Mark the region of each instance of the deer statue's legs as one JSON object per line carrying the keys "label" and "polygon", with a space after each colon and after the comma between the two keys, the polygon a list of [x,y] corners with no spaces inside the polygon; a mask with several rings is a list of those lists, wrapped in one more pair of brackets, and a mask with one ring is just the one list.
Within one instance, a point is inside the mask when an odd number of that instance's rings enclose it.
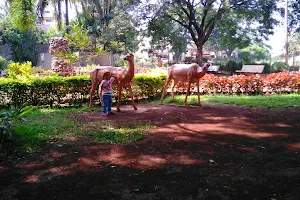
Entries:
{"label": "deer statue's legs", "polygon": [[135,105],[133,94],[131,84],[129,84],[128,88],[130,96],[131,96],[132,101],[132,105],[136,111],[137,109]]}
{"label": "deer statue's legs", "polygon": [[189,79],[188,84],[185,100],[184,102],[184,106],[185,104],[186,106],[187,98],[190,92],[190,89],[191,83]]}
{"label": "deer statue's legs", "polygon": [[118,89],[118,97],[117,110],[118,112],[122,111],[120,109],[121,99],[122,95],[121,97],[122,86],[121,88],[119,84]]}
{"label": "deer statue's legs", "polygon": [[165,93],[167,87],[171,80],[172,79],[168,77],[165,84],[163,88],[161,99],[160,98],[161,103],[162,103]]}
{"label": "deer statue's legs", "polygon": [[171,91],[172,101],[174,102],[175,101],[174,98],[174,89],[178,82],[178,81],[173,79],[172,85],[171,88],[172,86]]}
{"label": "deer statue's legs", "polygon": [[94,94],[97,84],[97,82],[93,82],[90,90],[90,100],[89,107],[92,107],[93,103],[93,98]]}
{"label": "deer statue's legs", "polygon": [[197,83],[197,88],[198,102],[199,106],[201,104],[200,101],[200,95],[199,84],[199,80]]}

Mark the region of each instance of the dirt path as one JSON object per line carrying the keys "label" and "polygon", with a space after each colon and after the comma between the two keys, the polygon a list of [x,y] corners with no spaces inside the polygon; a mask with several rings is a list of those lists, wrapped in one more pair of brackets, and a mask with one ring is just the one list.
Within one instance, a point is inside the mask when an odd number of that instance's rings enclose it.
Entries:
{"label": "dirt path", "polygon": [[92,144],[88,142],[77,142],[60,145],[55,144],[47,146],[45,154],[40,157],[29,156],[20,160],[16,166],[0,164],[0,199],[52,199],[94,199],[127,200],[139,199],[148,200],[164,199],[169,200],[191,200],[195,199],[214,200],[259,200],[299,200],[300,193],[300,108],[278,109],[255,109],[244,107],[203,103],[203,107],[191,107],[143,104],[138,104],[138,110],[134,111],[130,106],[121,106],[122,112],[107,118],[102,117],[100,113],[83,113],[75,117],[80,120],[105,120],[114,121],[119,124],[124,124],[135,121],[153,124],[155,128],[149,131],[147,139],[128,145]]}

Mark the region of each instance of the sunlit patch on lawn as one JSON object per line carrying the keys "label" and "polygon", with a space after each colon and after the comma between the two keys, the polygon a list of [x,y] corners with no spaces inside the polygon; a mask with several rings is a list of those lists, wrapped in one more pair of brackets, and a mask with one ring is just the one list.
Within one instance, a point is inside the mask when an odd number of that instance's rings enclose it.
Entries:
{"label": "sunlit patch on lawn", "polygon": [[276,123],[273,125],[278,127],[285,128],[290,128],[294,126],[282,123]]}
{"label": "sunlit patch on lawn", "polygon": [[41,163],[25,163],[20,165],[20,168],[34,168],[41,167],[45,164],[43,163],[39,162]]}
{"label": "sunlit patch on lawn", "polygon": [[29,176],[26,178],[25,178],[24,182],[30,183],[34,183],[39,181],[39,176],[35,175],[31,175]]}
{"label": "sunlit patch on lawn", "polygon": [[292,144],[290,144],[286,145],[287,148],[291,150],[300,150],[300,142]]}
{"label": "sunlit patch on lawn", "polygon": [[253,152],[257,152],[255,148],[251,147],[247,147],[239,146],[240,147],[235,147],[235,149],[246,151],[251,152],[255,153]]}

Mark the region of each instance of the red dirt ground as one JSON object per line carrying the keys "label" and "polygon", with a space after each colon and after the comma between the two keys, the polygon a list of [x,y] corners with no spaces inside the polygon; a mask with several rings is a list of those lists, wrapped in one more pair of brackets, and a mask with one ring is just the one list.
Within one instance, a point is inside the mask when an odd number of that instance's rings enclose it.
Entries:
{"label": "red dirt ground", "polygon": [[149,131],[147,138],[132,144],[96,144],[86,141],[59,144],[49,144],[45,146],[45,151],[41,156],[29,155],[17,161],[15,165],[0,163],[0,199],[11,200],[43,199],[47,200],[62,199],[70,199],[149,200],[165,199],[170,200],[191,200],[195,199],[216,200],[299,200],[300,193],[300,108],[275,109],[250,108],[238,106],[220,105],[204,102],[202,107],[189,107],[169,105],[138,104],[138,111],[133,110],[131,106],[123,106],[121,113],[105,118],[98,112],[77,114],[75,118],[79,120],[105,120],[128,124],[134,120],[155,125],[153,129]]}

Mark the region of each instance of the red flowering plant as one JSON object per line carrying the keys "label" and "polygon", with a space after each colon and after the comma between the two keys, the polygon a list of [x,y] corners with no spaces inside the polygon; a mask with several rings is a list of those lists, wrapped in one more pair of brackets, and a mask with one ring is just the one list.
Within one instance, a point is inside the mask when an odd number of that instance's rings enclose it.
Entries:
{"label": "red flowering plant", "polygon": [[[207,93],[235,94],[262,94],[269,93],[267,94],[298,92],[300,91],[300,72],[282,71],[283,72],[269,74],[265,77],[258,74],[249,76],[241,75],[235,75],[227,77],[223,76],[216,76],[212,74],[207,74],[201,78],[200,83],[200,92],[204,94]],[[187,83],[179,83],[176,88],[176,92],[185,92],[187,87]],[[193,93],[196,88],[192,85],[191,90]]]}

